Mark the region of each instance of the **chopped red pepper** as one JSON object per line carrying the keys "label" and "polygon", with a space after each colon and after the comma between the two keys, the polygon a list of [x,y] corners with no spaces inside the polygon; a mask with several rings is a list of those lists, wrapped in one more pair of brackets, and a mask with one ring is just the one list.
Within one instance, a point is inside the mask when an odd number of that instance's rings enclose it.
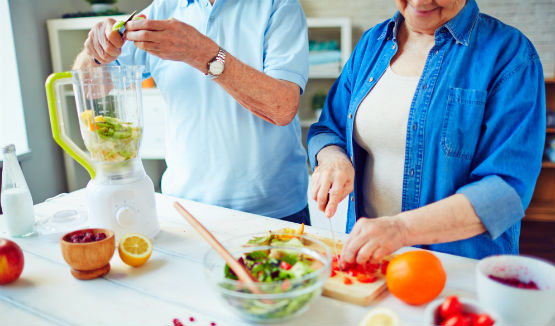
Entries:
{"label": "chopped red pepper", "polygon": [[347,273],[349,276],[356,277],[358,273],[356,269],[351,269],[347,271]]}
{"label": "chopped red pepper", "polygon": [[349,285],[353,283],[351,279],[350,278],[345,276],[343,280],[343,282],[345,285]]}
{"label": "chopped red pepper", "polygon": [[288,270],[292,268],[292,266],[286,262],[284,261],[283,260],[280,264],[280,268],[285,269],[283,270]]}
{"label": "chopped red pepper", "polygon": [[386,275],[387,269],[389,262],[390,261],[384,260],[383,260],[381,264],[381,273],[384,275]]}
{"label": "chopped red pepper", "polygon": [[356,276],[356,277],[359,282],[364,283],[371,283],[376,281],[376,278],[374,274],[365,274],[361,273]]}
{"label": "chopped red pepper", "polygon": [[332,269],[330,275],[330,277],[334,277],[336,275],[336,271]]}

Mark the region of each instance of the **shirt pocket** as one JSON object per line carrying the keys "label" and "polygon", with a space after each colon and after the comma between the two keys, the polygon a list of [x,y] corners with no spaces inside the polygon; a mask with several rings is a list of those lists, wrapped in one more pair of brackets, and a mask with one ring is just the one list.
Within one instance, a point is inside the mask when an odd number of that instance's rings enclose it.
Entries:
{"label": "shirt pocket", "polygon": [[447,105],[443,121],[441,140],[441,145],[444,151],[447,156],[469,160],[473,157],[477,143],[479,139],[487,95],[487,92],[483,90],[455,88],[450,87],[448,93]]}

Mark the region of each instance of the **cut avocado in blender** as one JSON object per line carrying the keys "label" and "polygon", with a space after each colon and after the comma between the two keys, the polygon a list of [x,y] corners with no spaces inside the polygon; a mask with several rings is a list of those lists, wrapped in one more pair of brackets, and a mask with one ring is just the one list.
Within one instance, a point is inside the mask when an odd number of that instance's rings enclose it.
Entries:
{"label": "cut avocado in blender", "polygon": [[141,134],[141,129],[129,122],[122,121],[113,117],[98,115],[93,118],[93,114],[91,110],[86,110],[80,114],[80,122],[84,125],[81,129],[85,143],[93,158],[106,162],[121,162],[136,157],[139,145],[139,141]]}

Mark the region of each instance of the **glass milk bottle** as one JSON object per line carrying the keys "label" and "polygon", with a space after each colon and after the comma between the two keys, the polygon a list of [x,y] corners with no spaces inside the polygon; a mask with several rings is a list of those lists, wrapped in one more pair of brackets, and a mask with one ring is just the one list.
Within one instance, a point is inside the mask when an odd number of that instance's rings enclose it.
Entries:
{"label": "glass milk bottle", "polygon": [[0,218],[4,230],[9,235],[15,237],[23,237],[28,236],[34,233],[34,224],[35,220],[33,206],[33,201],[22,171],[16,156],[15,146],[12,144],[2,148],[3,157],[2,180],[0,197],[3,214]]}

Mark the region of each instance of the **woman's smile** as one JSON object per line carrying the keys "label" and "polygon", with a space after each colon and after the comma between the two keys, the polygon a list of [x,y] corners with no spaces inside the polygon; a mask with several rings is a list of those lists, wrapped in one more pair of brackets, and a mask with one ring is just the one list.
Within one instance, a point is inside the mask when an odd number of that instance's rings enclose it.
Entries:
{"label": "woman's smile", "polygon": [[414,12],[415,16],[425,18],[423,17],[428,17],[437,12],[440,8],[441,7],[430,8],[432,9],[424,8],[416,8],[413,6],[409,4],[410,9]]}

